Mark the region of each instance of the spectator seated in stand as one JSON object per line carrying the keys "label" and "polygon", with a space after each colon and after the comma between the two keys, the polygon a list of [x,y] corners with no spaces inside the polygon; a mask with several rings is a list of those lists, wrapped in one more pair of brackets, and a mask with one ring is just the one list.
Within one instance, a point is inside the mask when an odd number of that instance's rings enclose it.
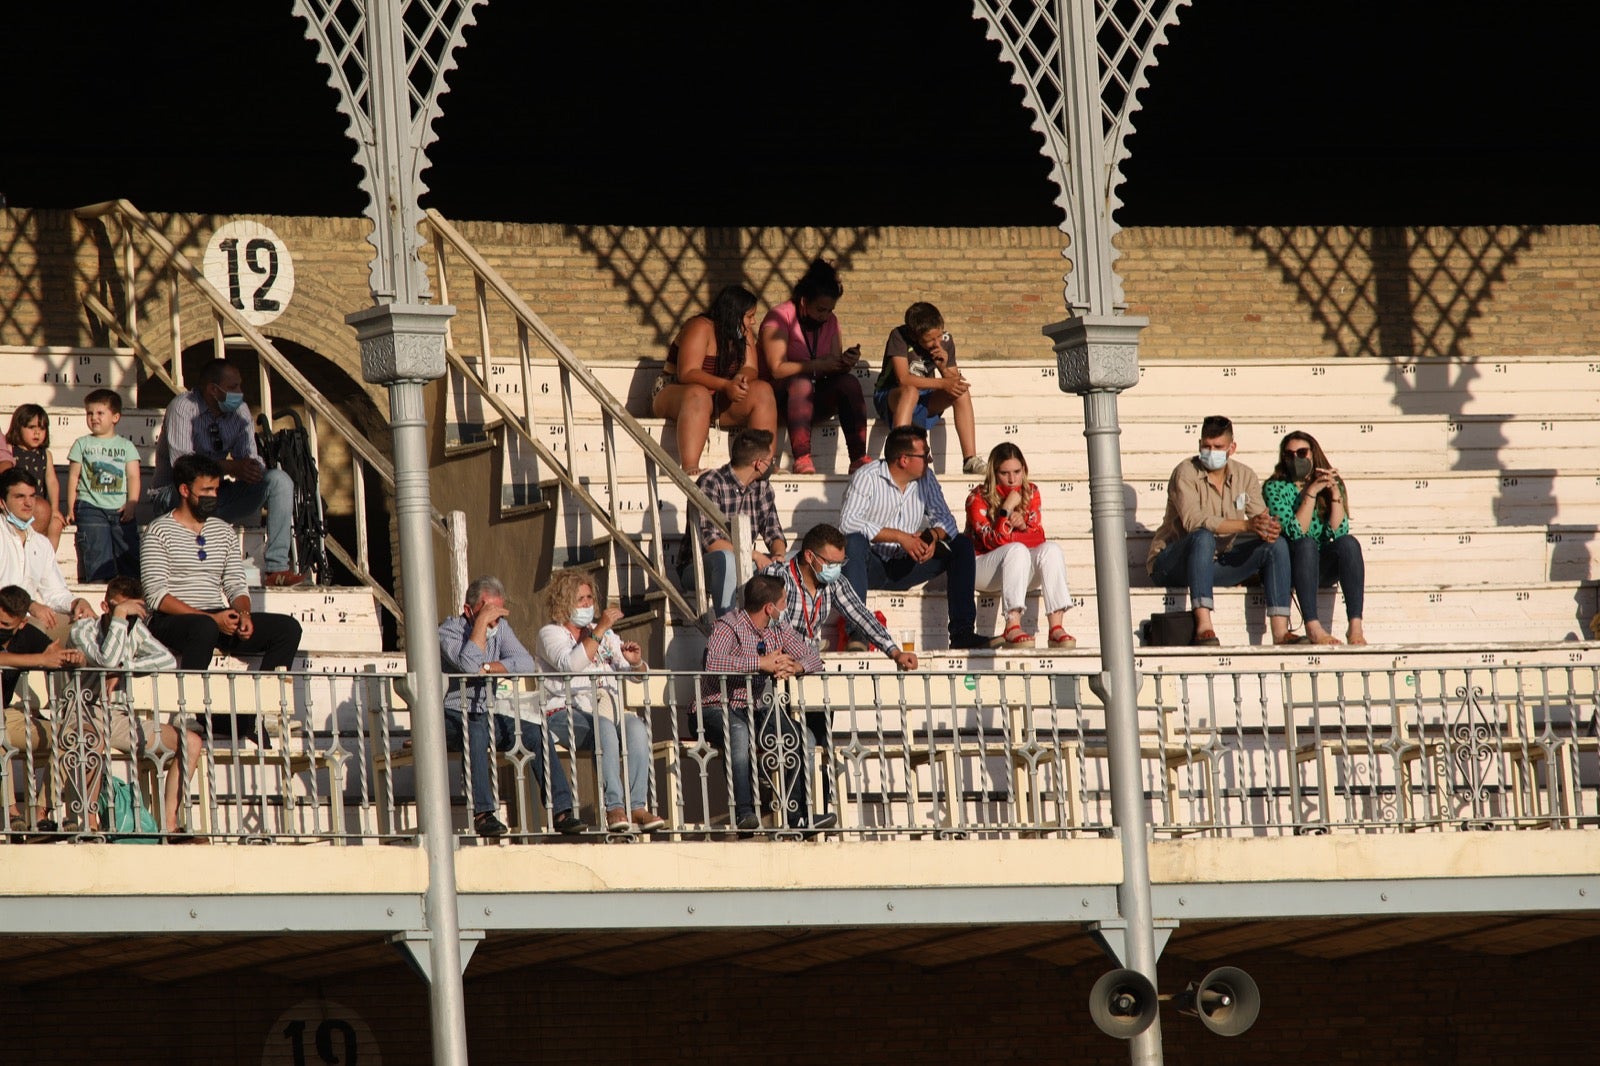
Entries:
{"label": "spectator seated in stand", "polygon": [[874,403],[879,419],[892,426],[915,425],[927,431],[948,410],[952,410],[963,458],[962,473],[981,476],[987,467],[976,451],[975,422],[970,385],[957,365],[955,343],[937,306],[921,301],[908,307],[903,324],[892,330],[885,344],[883,366],[874,388]]}
{"label": "spectator seated in stand", "polygon": [[667,360],[652,390],[652,413],[657,417],[675,420],[679,461],[690,476],[701,474],[701,457],[713,422],[725,430],[743,426],[775,433],[777,418],[772,386],[759,378],[755,332],[757,297],[740,286],[727,286],[718,293],[709,310],[686,322],[669,349]]}
{"label": "spectator seated in stand", "polygon": [[304,582],[304,576],[290,569],[294,494],[294,483],[285,471],[266,468],[258,456],[253,419],[243,396],[240,371],[228,361],[218,358],[200,370],[198,387],[175,398],[167,408],[156,453],[156,466],[150,498],[158,509],[170,510],[178,504],[174,468],[180,458],[194,453],[214,460],[227,478],[217,495],[216,518],[238,525],[258,518],[265,505],[267,538],[263,584],[270,587],[290,587]]}
{"label": "spectator seated in stand", "polygon": [[29,472],[40,495],[34,504],[34,529],[49,539],[53,549],[58,549],[61,535],[67,519],[61,507],[59,496],[60,488],[50,450],[49,423],[48,412],[38,404],[24,403],[14,409],[9,429],[0,445],[0,474],[15,467]]}
{"label": "spectator seated in stand", "polygon": [[[29,670],[57,670],[83,664],[83,654],[55,642],[38,627],[29,623],[29,612],[33,602],[29,591],[17,585],[0,586],[0,690],[3,694],[5,757],[21,760],[32,759],[31,770],[44,769],[51,751],[52,734],[50,723],[41,717],[36,706],[12,707],[12,701],[24,673]],[[32,812],[32,826],[20,809],[14,793],[8,796],[10,832],[54,832],[58,825],[48,817],[47,793],[41,792]],[[22,776],[13,768],[12,775]]]}
{"label": "spectator seated in stand", "polygon": [[[753,549],[754,565],[759,571],[783,556],[787,548],[769,479],[775,464],[772,433],[764,430],[745,429],[734,432],[730,441],[730,463],[700,475],[696,485],[731,520],[742,513],[751,519],[752,534],[767,550]],[[682,588],[694,588],[693,547],[689,537],[698,535],[701,544],[708,597],[716,618],[733,609],[738,588],[737,562],[732,544],[703,513],[696,511],[694,525],[681,543],[677,558],[677,568]]]}
{"label": "spectator seated in stand", "polygon": [[0,518],[5,522],[0,531],[0,586],[13,585],[23,588],[32,599],[26,615],[52,637],[63,638],[72,619],[93,616],[94,612],[87,600],[72,595],[48,538],[33,527],[32,520],[38,492],[33,476],[19,466],[0,474]]}
{"label": "spectator seated in stand", "polygon": [[[292,668],[302,636],[301,624],[292,616],[267,612],[253,613],[236,528],[216,516],[222,467],[214,458],[192,452],[176,460],[170,473],[177,496],[177,506],[147,526],[141,552],[142,583],[150,609],[148,627],[157,639],[174,651],[183,671],[207,671],[215,651],[239,657],[259,656],[261,672]],[[256,736],[255,714],[224,715],[204,715],[205,727],[211,736]]]}
{"label": "spectator seated in stand", "polygon": [[1034,586],[1040,587],[1048,620],[1048,646],[1058,650],[1075,648],[1076,640],[1064,629],[1064,617],[1071,604],[1065,561],[1060,545],[1046,539],[1042,519],[1042,496],[1038,486],[1030,481],[1025,456],[1015,444],[1003,441],[992,450],[985,466],[985,482],[972,489],[967,501],[967,535],[976,547],[976,590],[1001,593],[1006,625],[1002,637],[1004,645],[1032,647],[1035,635],[1024,631],[1021,626],[1027,591]]}
{"label": "spectator seated in stand", "polygon": [[[106,670],[100,704],[109,711],[108,734],[96,750],[103,755],[106,748],[134,756],[136,764],[145,756],[177,755],[177,761],[165,770],[161,830],[169,835],[177,832],[180,788],[187,783],[198,763],[203,743],[198,722],[186,715],[175,724],[160,724],[137,717],[129,690],[132,677],[177,669],[177,660],[170,650],[156,639],[147,625],[149,613],[139,581],[118,575],[108,583],[102,608],[107,612],[100,618],[83,618],[72,625],[71,645],[82,654],[85,666]],[[98,776],[91,776],[87,795],[92,798],[100,795]],[[90,818],[93,826],[95,804],[91,801]]]}

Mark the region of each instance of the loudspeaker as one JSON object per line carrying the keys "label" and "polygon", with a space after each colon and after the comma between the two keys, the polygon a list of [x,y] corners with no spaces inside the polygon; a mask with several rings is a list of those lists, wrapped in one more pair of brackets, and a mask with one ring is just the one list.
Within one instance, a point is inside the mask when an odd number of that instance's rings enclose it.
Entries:
{"label": "loudspeaker", "polygon": [[1192,982],[1174,1000],[1180,1012],[1198,1017],[1206,1028],[1221,1036],[1237,1036],[1248,1030],[1257,1019],[1260,1009],[1259,988],[1246,972],[1234,967],[1220,967],[1209,972],[1197,983]]}
{"label": "loudspeaker", "polygon": [[1094,1023],[1107,1035],[1121,1039],[1130,1039],[1147,1029],[1157,1017],[1158,998],[1154,986],[1140,972],[1130,969],[1117,969],[1107,973],[1098,980],[1091,991],[1089,1006]]}

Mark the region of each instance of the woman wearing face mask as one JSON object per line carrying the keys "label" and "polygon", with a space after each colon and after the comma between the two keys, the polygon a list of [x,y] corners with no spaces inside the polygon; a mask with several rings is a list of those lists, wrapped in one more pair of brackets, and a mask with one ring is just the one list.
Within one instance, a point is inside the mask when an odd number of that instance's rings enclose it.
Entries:
{"label": "woman wearing face mask", "polygon": [[980,592],[1000,592],[1006,617],[1004,645],[1033,646],[1035,635],[1024,631],[1021,624],[1027,591],[1032,586],[1040,587],[1049,624],[1048,645],[1054,649],[1071,649],[1077,642],[1064,628],[1064,616],[1071,603],[1064,558],[1060,546],[1044,538],[1040,489],[1030,481],[1024,456],[1016,445],[1005,441],[991,450],[984,482],[972,489],[967,501],[967,534],[977,552],[975,587]]}
{"label": "woman wearing face mask", "polygon": [[759,379],[756,351],[756,296],[740,286],[727,286],[718,293],[707,313],[696,316],[684,325],[669,350],[668,358],[652,392],[652,413],[657,417],[675,420],[680,463],[690,476],[701,473],[701,458],[713,421],[725,430],[744,426],[776,433],[776,406],[771,385]]}
{"label": "woman wearing face mask", "polygon": [[1346,638],[1351,645],[1366,645],[1362,624],[1364,593],[1364,563],[1358,539],[1349,535],[1348,499],[1345,485],[1313,437],[1297,430],[1281,439],[1279,460],[1271,477],[1263,484],[1263,495],[1270,513],[1279,521],[1290,546],[1293,587],[1305,620],[1307,638],[1315,644],[1340,644],[1339,640],[1326,631],[1318,617],[1317,588],[1332,586],[1337,580],[1344,594],[1348,624]]}
{"label": "woman wearing face mask", "polygon": [[[653,812],[648,780],[652,756],[649,727],[640,717],[626,710],[616,674],[647,669],[640,644],[620,641],[613,628],[623,615],[621,609],[598,604],[591,577],[584,571],[566,568],[553,575],[545,594],[548,623],[540,629],[538,657],[544,710],[555,741],[571,750],[595,750],[598,741],[601,782],[606,811],[605,824],[610,832],[653,831],[666,823]],[[619,740],[618,719],[626,736],[626,751]],[[622,762],[626,758],[627,788],[624,796]]]}
{"label": "woman wearing face mask", "polygon": [[813,423],[837,412],[849,456],[851,474],[871,460],[867,455],[867,409],[861,384],[851,371],[860,357],[859,344],[842,350],[841,330],[833,311],[844,290],[834,266],[818,258],[795,286],[791,299],[773,308],[762,323],[760,338],[766,376],[771,379],[784,410],[793,456],[792,473],[811,474],[816,472],[811,452]]}

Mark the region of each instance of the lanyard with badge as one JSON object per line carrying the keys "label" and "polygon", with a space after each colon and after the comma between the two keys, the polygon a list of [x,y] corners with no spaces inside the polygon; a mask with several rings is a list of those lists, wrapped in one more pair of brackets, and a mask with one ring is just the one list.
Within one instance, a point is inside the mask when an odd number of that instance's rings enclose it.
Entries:
{"label": "lanyard with badge", "polygon": [[821,652],[824,641],[817,634],[823,616],[822,600],[824,592],[820,587],[815,598],[808,605],[805,587],[798,565],[799,559],[797,557],[790,562],[790,567],[800,599],[801,619],[806,639]]}

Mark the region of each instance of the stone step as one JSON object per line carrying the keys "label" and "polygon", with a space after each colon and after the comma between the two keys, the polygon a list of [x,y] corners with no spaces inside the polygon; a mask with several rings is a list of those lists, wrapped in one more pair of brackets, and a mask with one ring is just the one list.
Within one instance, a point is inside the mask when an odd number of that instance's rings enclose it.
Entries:
{"label": "stone step", "polygon": [[[1544,418],[1479,416],[1402,416],[1370,421],[1323,421],[1313,429],[1333,463],[1355,482],[1359,475],[1405,475],[1422,478],[1453,471],[1562,470],[1589,447],[1593,416],[1553,415]],[[1040,479],[1081,478],[1087,476],[1087,456],[1080,414],[979,425],[979,451],[984,455],[1001,439],[1014,440],[1027,456],[1031,472]],[[1176,463],[1195,450],[1200,423],[1174,420],[1124,425],[1120,441],[1125,475],[1139,479],[1166,478]],[[572,466],[577,476],[603,483],[606,475],[604,436],[599,419],[584,417],[573,423]],[[1234,423],[1240,446],[1236,457],[1265,478],[1275,463],[1278,435],[1269,425],[1241,420]],[[823,474],[845,473],[848,458],[836,423],[815,428],[812,456]],[[952,426],[939,425],[930,434],[935,469],[951,484],[960,483],[961,454]],[[533,455],[517,456],[507,451],[504,470],[506,480],[533,485],[550,476]],[[538,426],[535,431],[563,462],[567,462],[566,426],[558,422]],[[640,419],[641,425],[676,458],[675,431],[662,419]],[[639,469],[638,448],[618,433],[619,472]],[[705,467],[727,462],[725,435],[716,432],[701,459]],[[875,423],[869,437],[869,454],[880,454],[886,430]]]}
{"label": "stone step", "polygon": [[[1343,358],[1278,360],[1167,359],[1142,362],[1140,383],[1120,397],[1126,418],[1193,418],[1195,397],[1215,397],[1215,409],[1230,416],[1270,410],[1283,420],[1356,419],[1411,414],[1542,416],[1558,412],[1591,414],[1600,408],[1600,359],[1528,356],[1492,360],[1428,359],[1409,362]],[[1058,390],[1056,363],[1042,344],[1040,359],[991,361],[967,348],[962,372],[972,381],[975,410],[980,422],[1059,412],[1062,403],[1081,411],[1081,400]],[[588,363],[596,378],[636,414],[648,414],[649,389],[661,365],[660,360]],[[559,368],[553,360],[536,360],[530,364],[529,387],[535,421],[561,421]],[[514,359],[497,357],[491,369],[491,388],[515,410],[523,411],[522,369]],[[881,351],[870,352],[854,370],[869,397],[880,368]],[[466,421],[483,421],[483,408],[476,400],[464,402],[460,410]]]}
{"label": "stone step", "polygon": [[[1551,526],[1580,525],[1600,513],[1600,471],[1589,469],[1558,473],[1548,470],[1454,471],[1422,477],[1393,474],[1362,475],[1348,486],[1360,531],[1447,526],[1478,530],[1498,525]],[[843,474],[800,476],[779,473],[772,480],[781,525],[795,536],[822,521],[836,522],[849,479]],[[1039,480],[1047,528],[1053,535],[1085,533],[1091,528],[1087,481]],[[1124,480],[1125,520],[1130,531],[1159,527],[1166,507],[1166,477]],[[626,530],[638,532],[655,526],[648,516],[649,492],[642,476],[617,479],[617,518]],[[657,482],[665,535],[681,535],[684,515],[684,494],[664,477]],[[967,477],[946,484],[947,502],[963,523],[966,493],[976,479]],[[563,497],[562,515],[573,536],[590,535],[592,522]],[[609,500],[609,487],[602,482],[588,485],[589,492],[602,502]]]}
{"label": "stone step", "polygon": [[[302,586],[293,588],[251,588],[252,610],[285,614],[295,617],[301,624],[303,632],[301,648],[304,653],[317,655],[348,653],[378,654],[382,653],[382,631],[377,602],[365,587]],[[104,596],[104,584],[74,584],[70,586],[75,596],[82,596],[99,612]]]}
{"label": "stone step", "polygon": [[[1560,581],[1583,581],[1596,574],[1595,560],[1600,554],[1600,534],[1594,526],[1557,528],[1500,526],[1481,529],[1390,529],[1383,532],[1355,533],[1362,547],[1368,587],[1416,584],[1421,576],[1440,585],[1464,586],[1485,583]],[[1073,582],[1092,580],[1094,560],[1092,534],[1085,531],[1050,538],[1061,546]],[[1144,571],[1152,533],[1136,530],[1128,535],[1126,555],[1131,579],[1136,586],[1149,585]],[[676,555],[676,544],[668,544],[666,555],[669,565]],[[634,568],[632,561],[623,560],[623,570]]]}
{"label": "stone step", "polygon": [[4,388],[6,406],[2,409],[8,426],[10,410],[21,403],[34,403],[47,408],[78,408],[79,426],[83,423],[81,405],[87,393],[99,388],[111,388],[123,394],[125,402],[130,401],[138,383],[138,360],[131,349],[0,345],[0,387]]}
{"label": "stone step", "polygon": [[[1590,640],[1588,625],[1598,608],[1596,586],[1586,582],[1548,582],[1533,584],[1503,584],[1456,587],[1427,586],[1367,588],[1364,615],[1369,640],[1385,643],[1456,644]],[[921,649],[947,649],[947,606],[941,585],[902,592],[869,592],[869,606],[885,615],[891,633]],[[1264,597],[1259,588],[1216,590],[1218,634],[1229,644],[1263,644],[1267,630]],[[1099,623],[1093,589],[1083,583],[1074,589],[1075,606],[1067,615],[1066,626],[1082,647],[1099,648]],[[1156,612],[1185,609],[1187,597],[1184,591],[1134,587],[1130,594],[1135,625]],[[1346,626],[1342,598],[1335,590],[1324,590],[1319,598],[1319,616],[1332,633],[1341,636]],[[998,634],[1000,614],[997,596],[978,596],[979,630]],[[1044,620],[1038,594],[1030,594],[1023,627],[1038,634],[1037,645],[1044,646]],[[692,628],[676,619],[668,649],[684,636],[693,641]],[[1291,617],[1298,628],[1299,612],[1294,608]]]}

